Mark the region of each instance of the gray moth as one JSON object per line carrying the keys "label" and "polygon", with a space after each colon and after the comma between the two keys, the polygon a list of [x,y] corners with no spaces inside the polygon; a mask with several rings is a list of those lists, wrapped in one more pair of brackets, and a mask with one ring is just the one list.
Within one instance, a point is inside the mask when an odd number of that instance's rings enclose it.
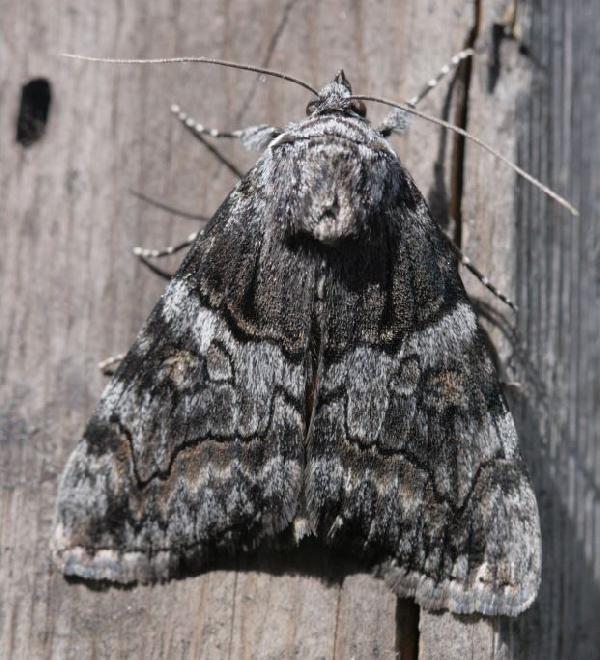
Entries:
{"label": "gray moth", "polygon": [[66,576],[119,583],[162,581],[208,565],[212,558],[248,550],[288,534],[298,542],[306,535],[337,551],[355,555],[383,576],[395,593],[430,609],[515,615],[527,608],[536,597],[540,579],[541,547],[538,508],[518,447],[514,424],[478,320],[459,277],[457,259],[413,181],[388,141],[390,126],[373,127],[341,72],[308,106],[306,120],[263,132],[263,152],[257,163],[233,189],[194,244],[112,378],[66,466],[60,484],[52,549],[55,562]]}

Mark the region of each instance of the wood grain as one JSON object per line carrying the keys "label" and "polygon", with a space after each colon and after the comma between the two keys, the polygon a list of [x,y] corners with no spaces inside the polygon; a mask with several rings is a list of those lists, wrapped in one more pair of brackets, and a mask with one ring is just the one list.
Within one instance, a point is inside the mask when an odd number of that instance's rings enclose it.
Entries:
{"label": "wood grain", "polygon": [[[498,38],[498,28],[513,1],[334,0],[241,1],[148,0],[143,3],[0,0],[0,108],[0,201],[2,302],[0,309],[0,658],[415,658],[598,658],[600,597],[599,414],[599,199],[598,53],[593,26],[600,18],[596,0],[539,0],[535,7],[518,2],[522,39]],[[417,120],[395,145],[444,226],[457,208],[466,250],[497,284],[515,295],[522,310],[516,320],[465,276],[475,298],[491,305],[489,330],[508,378],[522,383],[514,398],[521,439],[541,506],[544,537],[544,581],[538,604],[515,622],[421,612],[419,638],[416,607],[395,599],[379,580],[354,570],[347,571],[313,547],[296,556],[250,558],[194,578],[152,587],[99,591],[64,581],[49,563],[48,546],[58,476],[105,383],[95,362],[127,348],[164,286],[129,255],[133,245],[159,246],[183,239],[196,224],[141,201],[131,189],[186,210],[210,216],[234,183],[233,176],[169,117],[169,105],[175,101],[205,124],[228,128],[267,121],[278,125],[303,116],[307,98],[301,88],[249,74],[200,66],[115,67],[62,60],[57,52],[140,57],[201,54],[273,66],[322,85],[342,66],[357,91],[407,99],[454,53],[475,37],[481,50],[469,77],[437,88],[422,107],[456,122],[466,101],[467,126],[579,204],[583,216],[575,222],[470,145],[462,156],[455,139]],[[45,136],[27,148],[14,141],[22,83],[41,75],[52,83],[53,101]],[[228,143],[223,151],[243,167],[251,167],[254,156]],[[386,111],[373,106],[370,116],[379,117]]]}

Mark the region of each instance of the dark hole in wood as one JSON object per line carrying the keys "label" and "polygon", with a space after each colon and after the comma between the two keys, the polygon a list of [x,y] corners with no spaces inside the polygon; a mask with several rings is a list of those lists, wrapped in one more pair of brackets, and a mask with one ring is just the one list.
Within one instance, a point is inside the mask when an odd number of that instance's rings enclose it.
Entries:
{"label": "dark hole in wood", "polygon": [[399,598],[397,601],[396,614],[396,653],[400,660],[416,660],[419,656],[419,628],[420,610],[418,605],[411,599],[403,599]]}
{"label": "dark hole in wood", "polygon": [[43,136],[47,124],[52,97],[51,86],[48,80],[40,78],[28,81],[22,88],[20,105],[17,123],[16,138],[17,142],[26,147],[31,145]]}

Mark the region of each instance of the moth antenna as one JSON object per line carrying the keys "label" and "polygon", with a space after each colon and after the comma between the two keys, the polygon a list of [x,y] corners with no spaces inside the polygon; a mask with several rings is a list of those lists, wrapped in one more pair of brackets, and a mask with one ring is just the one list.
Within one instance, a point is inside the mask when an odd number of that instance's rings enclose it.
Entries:
{"label": "moth antenna", "polygon": [[435,117],[421,111],[409,104],[395,102],[387,99],[364,95],[352,95],[349,99],[368,101],[379,103],[400,109],[433,123],[443,127],[470,140],[490,153],[495,157],[506,164],[520,176],[539,189],[549,197],[564,207],[568,209],[573,216],[579,216],[579,212],[571,203],[524,170],[479,138],[469,133],[465,130],[444,120]]}
{"label": "moth antenna", "polygon": [[102,58],[69,53],[60,53],[61,56],[85,61],[105,63],[122,64],[161,64],[184,63],[202,63],[213,64],[225,67],[249,71],[270,76],[288,81],[296,84],[310,91],[313,95],[318,96],[318,91],[309,84],[304,81],[281,72],[256,66],[238,63],[219,59],[204,57],[200,56],[196,57],[187,57],[140,59]]}

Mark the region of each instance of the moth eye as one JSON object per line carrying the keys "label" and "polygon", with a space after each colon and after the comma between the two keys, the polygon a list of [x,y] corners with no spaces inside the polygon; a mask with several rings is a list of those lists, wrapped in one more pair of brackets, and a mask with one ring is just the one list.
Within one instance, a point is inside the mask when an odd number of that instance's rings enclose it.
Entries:
{"label": "moth eye", "polygon": [[315,109],[318,104],[318,100],[317,99],[313,99],[307,104],[306,108],[306,112],[307,116],[309,116],[313,113]]}
{"label": "moth eye", "polygon": [[366,117],[367,111],[366,107],[362,100],[352,100],[350,106],[351,110],[357,114],[362,117]]}

